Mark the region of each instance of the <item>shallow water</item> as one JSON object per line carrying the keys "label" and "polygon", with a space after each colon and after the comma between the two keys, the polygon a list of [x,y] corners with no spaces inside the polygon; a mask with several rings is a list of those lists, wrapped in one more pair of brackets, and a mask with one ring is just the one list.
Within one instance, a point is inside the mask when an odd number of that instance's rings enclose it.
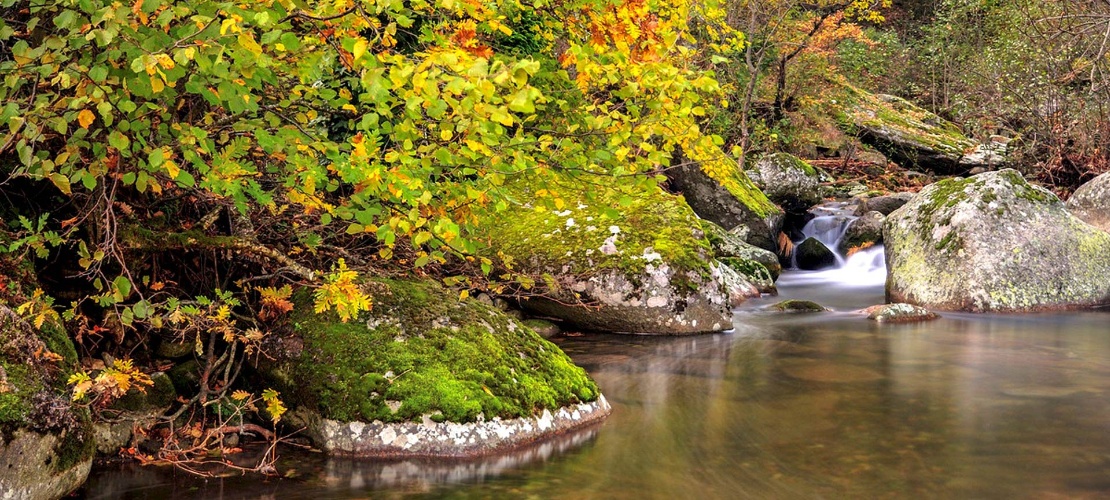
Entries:
{"label": "shallow water", "polygon": [[[130,466],[95,471],[83,493],[87,498],[364,498],[368,497],[701,498],[808,498],[943,497],[1069,498],[1110,496],[1110,312],[1002,316],[947,314],[935,322],[905,325],[878,325],[851,311],[882,302],[882,282],[862,271],[847,276],[816,273],[787,274],[779,282],[781,297],[758,299],[737,310],[734,331],[725,334],[670,338],[603,335],[563,338],[556,342],[593,375],[615,409],[602,425],[508,456],[464,463],[327,461],[317,454],[286,450],[280,468],[298,473],[294,479],[231,478],[200,480],[170,470]],[[834,312],[810,314],[770,314],[759,309],[782,298],[810,298],[833,308]]]}

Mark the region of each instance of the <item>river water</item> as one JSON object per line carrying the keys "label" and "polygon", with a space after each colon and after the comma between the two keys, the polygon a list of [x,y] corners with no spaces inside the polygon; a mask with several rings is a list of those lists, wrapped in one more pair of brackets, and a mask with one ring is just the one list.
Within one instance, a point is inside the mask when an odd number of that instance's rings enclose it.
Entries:
{"label": "river water", "polygon": [[[788,272],[779,281],[780,297],[753,300],[736,311],[733,332],[695,337],[653,337],[598,335],[558,338],[557,343],[595,378],[613,406],[612,416],[598,426],[515,453],[474,462],[373,462],[327,459],[318,454],[286,449],[278,468],[295,477],[265,480],[253,476],[201,480],[170,469],[128,465],[95,470],[82,494],[86,498],[322,499],[423,497],[430,498],[906,498],[1090,498],[1110,496],[1110,312],[1017,315],[976,315],[949,313],[930,323],[881,326],[852,311],[883,302],[881,253],[853,256],[844,268],[821,272]],[[809,298],[835,310],[827,313],[773,314],[761,308],[785,298]]]}

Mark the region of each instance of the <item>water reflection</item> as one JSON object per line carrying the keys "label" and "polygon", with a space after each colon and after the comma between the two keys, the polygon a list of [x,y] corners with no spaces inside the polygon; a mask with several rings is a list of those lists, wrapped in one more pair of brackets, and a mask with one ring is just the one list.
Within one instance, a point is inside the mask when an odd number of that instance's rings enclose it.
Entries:
{"label": "water reflection", "polygon": [[[1110,490],[1110,314],[1095,312],[1012,316],[947,314],[935,322],[882,326],[853,313],[771,314],[759,311],[774,298],[740,310],[733,333],[698,337],[660,338],[600,335],[559,339],[560,345],[595,377],[615,409],[610,419],[581,439],[531,457],[460,468],[427,463],[377,464],[320,460],[317,466],[303,468],[301,479],[282,481],[276,490],[268,483],[182,494],[196,482],[177,481],[177,490],[158,490],[158,498],[260,498],[280,491],[279,497],[348,498],[369,496],[447,498],[736,498],[1013,497],[1017,498],[1102,497]],[[881,302],[881,288],[854,289],[804,286],[780,288],[783,296],[834,300],[842,312]],[[137,488],[130,498],[149,497]]]}

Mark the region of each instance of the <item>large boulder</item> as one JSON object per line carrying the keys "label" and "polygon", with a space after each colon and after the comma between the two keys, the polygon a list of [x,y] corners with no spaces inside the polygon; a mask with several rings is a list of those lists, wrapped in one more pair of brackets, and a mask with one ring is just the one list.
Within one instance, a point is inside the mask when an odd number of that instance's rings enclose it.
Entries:
{"label": "large boulder", "polygon": [[821,202],[821,180],[818,171],[806,162],[788,153],[776,153],[762,157],[755,165],[750,176],[767,197],[789,213],[799,214],[805,213],[807,209]]}
{"label": "large boulder", "polygon": [[37,329],[21,318],[0,299],[0,498],[34,499],[51,499],[63,497],[83,484],[90,470],[95,449],[92,437],[91,420],[87,409],[73,407],[67,390],[66,381],[76,368],[76,351],[66,332],[48,320]]}
{"label": "large boulder", "polygon": [[776,280],[781,273],[782,269],[777,255],[773,252],[757,247],[746,242],[736,234],[727,231],[717,225],[707,221],[703,221],[703,227],[714,254],[719,259],[739,259],[747,261],[752,261],[761,265],[770,276],[772,281]]}
{"label": "large boulder", "polygon": [[956,125],[899,97],[882,94],[873,94],[848,86],[843,97],[840,121],[849,133],[858,134],[864,143],[874,147],[906,168],[919,168],[942,174],[963,174],[975,168],[993,168],[1005,163],[1004,148],[1000,150],[996,143],[982,145],[963,134]]}
{"label": "large boulder", "polygon": [[701,163],[687,160],[681,155],[676,155],[681,161],[665,172],[672,188],[683,194],[688,204],[698,216],[741,236],[747,242],[764,249],[773,251],[778,243],[776,239],[782,225],[783,211],[773,204],[746,175],[732,164],[734,168],[724,171],[704,168]]}
{"label": "large boulder", "polygon": [[849,223],[837,244],[837,249],[840,254],[847,257],[858,251],[882,243],[882,229],[885,218],[880,212],[872,211],[866,213]]}
{"label": "large boulder", "polygon": [[373,309],[346,323],[329,314],[315,314],[308,293],[295,294],[291,333],[272,339],[266,349],[277,359],[260,361],[260,372],[280,391],[291,409],[289,420],[304,427],[315,443],[329,453],[360,456],[474,456],[500,451],[601,419],[610,411],[591,378],[554,345],[498,309],[426,281],[376,280],[363,283],[363,291],[373,298]]}
{"label": "large boulder", "polygon": [[987,311],[1032,311],[1099,306],[1110,302],[1110,234],[1096,229],[1071,215],[1055,195],[1045,189],[1028,184],[1017,171],[1006,169],[963,179],[948,179],[926,187],[907,204],[890,215],[884,224],[884,239],[888,271],[887,296],[889,302],[904,302],[942,310]]}
{"label": "large boulder", "polygon": [[1110,172],[1106,172],[1086,183],[1076,190],[1068,200],[1066,206],[1072,214],[1088,223],[1105,231],[1110,231]]}
{"label": "large boulder", "polygon": [[591,192],[576,191],[571,182],[563,182],[557,194],[566,201],[564,210],[547,208],[535,195],[541,190],[518,180],[507,187],[523,205],[511,212],[483,214],[477,232],[501,258],[511,259],[515,270],[537,277],[538,286],[520,305],[535,315],[555,317],[581,329],[626,333],[651,334],[687,334],[711,332],[732,328],[728,292],[722,285],[719,268],[712,266],[712,251],[697,216],[681,199],[652,186],[624,195],[597,186],[589,188]]}

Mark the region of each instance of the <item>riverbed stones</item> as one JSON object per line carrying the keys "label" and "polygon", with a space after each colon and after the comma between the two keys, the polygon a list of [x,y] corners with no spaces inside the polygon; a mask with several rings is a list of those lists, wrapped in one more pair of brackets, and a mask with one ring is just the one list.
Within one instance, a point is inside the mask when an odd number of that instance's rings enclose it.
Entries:
{"label": "riverbed stones", "polygon": [[76,351],[66,332],[48,319],[39,330],[27,323],[0,300],[0,499],[51,499],[63,497],[81,485],[89,473],[94,452],[90,418],[87,410],[73,407],[66,388],[66,380],[76,367]]}
{"label": "riverbed stones", "polygon": [[868,319],[881,323],[906,323],[928,321],[939,318],[939,315],[922,307],[910,304],[900,303],[886,304],[872,306],[865,309],[862,312],[867,315]]}
{"label": "riverbed stones", "polygon": [[681,193],[694,212],[701,218],[719,225],[757,247],[772,251],[776,248],[776,237],[782,226],[783,212],[733,163],[730,168],[708,168],[700,163],[688,160],[678,154],[680,161],[665,172],[671,187]]}
{"label": "riverbed stones", "polygon": [[889,302],[904,302],[942,310],[1017,312],[1091,307],[1110,304],[1110,234],[1092,227],[1070,214],[1055,195],[1045,189],[1028,184],[1017,171],[1007,169],[963,179],[948,179],[927,187],[904,206],[890,215],[884,224],[884,238],[888,270],[887,297]]}
{"label": "riverbed stones", "polygon": [[566,202],[563,209],[548,208],[537,196],[535,186],[520,182],[507,186],[523,204],[509,214],[483,213],[476,236],[490,242],[491,257],[510,258],[516,271],[537,277],[537,285],[520,305],[534,316],[554,317],[578,329],[622,333],[675,335],[714,332],[732,327],[729,297],[712,265],[712,249],[698,218],[682,198],[665,192],[656,186],[646,186],[629,197],[597,187],[591,192],[577,191],[568,181],[558,195]]}
{"label": "riverbed stones", "polygon": [[813,237],[809,237],[795,247],[794,251],[795,261],[798,268],[804,270],[819,270],[834,267],[837,261],[834,253],[825,245],[820,241]]}
{"label": "riverbed stones", "polygon": [[1098,176],[1079,187],[1068,200],[1066,206],[1071,213],[1080,219],[1104,231],[1110,231],[1110,171]]}
{"label": "riverbed stones", "polygon": [[600,419],[609,411],[594,382],[557,347],[502,311],[472,299],[465,299],[435,283],[415,280],[376,280],[364,282],[362,290],[373,298],[374,308],[345,323],[329,314],[313,314],[308,293],[294,294],[297,312],[291,318],[292,332],[270,339],[266,349],[276,360],[259,360],[257,367],[271,385],[281,391],[288,406],[302,417],[293,425],[305,425],[307,435],[326,451],[351,455],[396,456],[412,455],[465,456],[505,448]]}

